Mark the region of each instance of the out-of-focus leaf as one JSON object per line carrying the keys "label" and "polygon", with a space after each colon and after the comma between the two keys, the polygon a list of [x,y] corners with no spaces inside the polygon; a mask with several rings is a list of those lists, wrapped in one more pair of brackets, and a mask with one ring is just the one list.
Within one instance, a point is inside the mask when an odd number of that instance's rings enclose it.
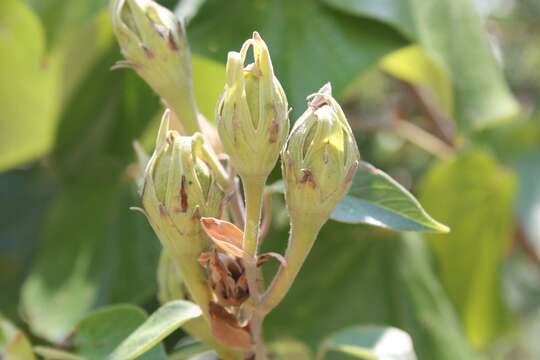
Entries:
{"label": "out-of-focus leaf", "polygon": [[509,313],[502,299],[501,287],[499,274],[504,256],[512,239],[513,221],[512,202],[514,197],[515,179],[512,173],[501,168],[491,156],[481,151],[472,151],[461,155],[454,159],[436,164],[427,174],[421,186],[420,198],[428,210],[451,227],[452,231],[448,236],[428,235],[432,247],[437,257],[442,282],[460,315],[470,340],[476,347],[482,347],[506,329],[510,321]]}
{"label": "out-of-focus leaf", "polygon": [[[443,290],[429,265],[429,257],[422,239],[416,234],[410,233],[403,239],[389,231],[363,226],[348,226],[330,222],[324,226],[307,260],[294,285],[282,304],[269,314],[265,329],[270,339],[288,337],[297,338],[315,348],[328,334],[346,327],[361,324],[378,324],[397,327],[411,334],[419,358],[440,360],[475,359],[463,335],[457,318]],[[274,232],[264,244],[272,244],[286,237],[286,232]]]}
{"label": "out-of-focus leaf", "polygon": [[356,326],[342,330],[328,337],[323,343],[318,354],[317,359],[321,360],[329,358],[332,352],[340,353],[339,358],[375,360],[416,360],[416,354],[415,354],[411,337],[405,332],[397,328],[371,325],[365,326]]}
{"label": "out-of-focus leaf", "polygon": [[348,14],[355,14],[361,17],[372,17],[393,26],[407,36],[412,41],[417,42],[433,61],[446,71],[453,85],[452,91],[455,106],[454,113],[459,124],[464,130],[477,129],[518,114],[518,107],[505,82],[501,71],[493,55],[479,17],[476,13],[471,0],[322,0],[327,4]]}
{"label": "out-of-focus leaf", "polygon": [[[122,304],[110,306],[96,311],[81,320],[74,328],[73,334],[70,338],[74,353],[89,360],[100,360],[108,358],[109,354],[130,334],[148,321],[148,316],[143,310],[135,306]],[[163,345],[156,343],[154,348],[139,359],[154,360],[167,359]],[[128,356],[122,359],[127,360]]]}
{"label": "out-of-focus leaf", "polygon": [[277,356],[278,359],[283,360],[309,360],[313,359],[313,355],[311,349],[304,343],[294,339],[280,339],[269,344],[268,348],[271,353]]}
{"label": "out-of-focus leaf", "polygon": [[67,2],[63,0],[23,0],[34,8],[39,15],[43,23],[47,33],[47,41],[50,46],[63,40],[66,36],[70,36],[72,31],[77,28],[96,15],[101,10],[106,7],[108,0],[87,0],[71,1]]}
{"label": "out-of-focus leaf", "polygon": [[142,324],[123,341],[114,351],[109,358],[112,360],[125,360],[137,358],[151,349],[162,340],[189,320],[196,318],[202,315],[200,308],[195,304],[182,300],[177,300],[166,303],[155,312]]}
{"label": "out-of-focus leaf", "polygon": [[38,241],[43,217],[52,196],[54,186],[47,176],[40,173],[35,169],[13,171],[0,175],[0,235],[0,308],[6,316],[15,317],[17,313],[20,287],[31,263]]}
{"label": "out-of-focus leaf", "polygon": [[242,0],[230,2],[215,0],[208,0],[202,6],[197,14],[191,21],[188,28],[189,37],[194,51],[223,63],[227,58],[227,52],[231,50],[239,50],[243,42],[250,37],[253,31],[258,31],[269,46],[276,74],[283,85],[293,110],[293,119],[304,111],[306,104],[305,100],[306,96],[318,90],[324,83],[331,81],[335,95],[339,96],[351,80],[368,68],[376,64],[381,57],[405,44],[403,37],[391,28],[380,23],[366,19],[360,20],[341,14],[326,7],[316,0],[278,1],[264,0],[260,1]]}
{"label": "out-of-focus leaf", "polygon": [[45,360],[87,360],[84,358],[66,351],[47,346],[35,346],[33,349],[36,354]]}
{"label": "out-of-focus leaf", "polygon": [[193,57],[193,71],[195,96],[199,110],[210,122],[215,122],[215,109],[216,103],[220,95],[224,88],[225,82],[225,68],[223,64],[195,54]]}
{"label": "out-of-focus leaf", "polygon": [[140,136],[148,123],[160,107],[158,97],[152,91],[132,70],[117,70],[111,72],[110,68],[120,57],[118,49],[114,46],[97,62],[81,84],[67,105],[61,117],[55,147],[53,151],[54,162],[63,175],[70,177],[80,177],[84,174],[100,174],[101,168],[111,166],[124,167],[133,157],[132,141]]}
{"label": "out-of-focus leaf", "polygon": [[521,158],[517,164],[517,168],[519,179],[519,188],[517,206],[517,212],[527,241],[530,241],[538,256],[540,257],[540,153],[532,153]]}
{"label": "out-of-focus leaf", "polygon": [[0,315],[0,359],[13,360],[34,360],[35,358],[32,349],[31,344],[23,332],[18,329],[6,319]]}
{"label": "out-of-focus leaf", "polygon": [[436,105],[447,114],[452,115],[453,111],[453,97],[451,85],[448,74],[442,67],[437,65],[425,52],[419,45],[413,45],[398,50],[388,55],[382,59],[380,65],[382,69],[396,77],[405,81],[430,90],[435,97]]}
{"label": "out-of-focus leaf", "polygon": [[143,217],[129,211],[128,207],[137,203],[136,197],[128,182],[110,179],[110,170],[104,178],[98,176],[63,191],[48,211],[44,229],[42,242],[34,264],[22,290],[22,310],[33,332],[53,342],[61,342],[65,339],[76,322],[90,310],[102,304],[125,301],[136,302],[144,300],[156,291],[155,274],[160,247]]}
{"label": "out-of-focus leaf", "polygon": [[335,220],[348,223],[363,223],[400,231],[426,231],[447,233],[449,229],[444,225],[436,221],[427,214],[417,200],[404,188],[396,181],[382,171],[365,162],[361,162],[355,176],[350,190],[346,197],[338,204],[331,217]]}
{"label": "out-of-focus leaf", "polygon": [[28,7],[18,0],[3,0],[0,5],[0,80],[0,171],[19,164],[33,160],[45,153],[52,144],[54,132],[56,115],[58,110],[58,100],[57,93],[59,68],[57,59],[45,57],[44,51],[45,47],[43,30],[38,18]]}

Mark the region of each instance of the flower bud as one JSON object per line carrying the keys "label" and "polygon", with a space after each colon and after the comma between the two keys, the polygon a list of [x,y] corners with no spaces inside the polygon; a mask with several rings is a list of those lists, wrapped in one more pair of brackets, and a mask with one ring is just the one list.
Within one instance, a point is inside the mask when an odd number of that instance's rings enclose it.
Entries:
{"label": "flower bud", "polygon": [[[275,165],[289,129],[288,110],[288,103],[284,92],[274,73],[268,49],[266,45],[259,35],[255,32],[252,39],[246,40],[240,52],[229,52],[226,69],[227,75],[227,81],[224,92],[217,106],[218,131],[226,153],[230,156],[232,164],[241,176],[266,178]],[[250,46],[253,46],[254,62],[244,67],[245,57]]]}
{"label": "flower bud", "polygon": [[204,271],[198,264],[198,256],[209,249],[210,243],[200,225],[200,216],[220,217],[224,195],[217,183],[217,178],[212,167],[207,164],[208,158],[204,151],[203,139],[200,133],[190,137],[181,136],[175,131],[169,130],[169,112],[166,111],[159,130],[155,150],[146,167],[143,187],[141,193],[144,212],[153,229],[159,238],[167,255],[181,273],[191,298],[200,306],[206,319],[210,321],[208,309],[211,299],[211,295],[208,285],[208,280]]}
{"label": "flower bud", "polygon": [[[168,111],[163,118],[156,143],[156,148],[146,167],[144,183],[141,196],[145,210],[158,233],[170,227],[176,235],[173,239],[165,240],[174,242],[174,247],[178,249],[182,247],[192,248],[192,242],[196,240],[193,235],[203,233],[199,222],[200,216],[211,216],[220,217],[224,195],[217,182],[217,176],[202,156],[204,144],[200,133],[190,137],[180,135],[175,131],[168,130]],[[208,245],[206,237],[202,237]],[[187,243],[183,245],[184,237]]]}
{"label": "flower bud", "polygon": [[332,96],[330,84],[326,84],[319,92],[308,97],[308,108],[295,124],[284,148],[282,154],[282,168],[287,205],[292,218],[298,213],[302,216],[315,215],[319,214],[326,220],[337,204],[350,188],[354,174],[357,168],[359,159],[359,152],[352,131],[340,106]]}
{"label": "flower bud", "polygon": [[178,18],[170,11],[151,0],[114,0],[112,10],[112,22],[114,31],[126,60],[118,62],[115,68],[128,67],[133,69],[159,94],[178,117],[186,133],[191,134],[199,130],[197,115],[197,109],[192,89],[192,79],[191,56],[184,28]]}

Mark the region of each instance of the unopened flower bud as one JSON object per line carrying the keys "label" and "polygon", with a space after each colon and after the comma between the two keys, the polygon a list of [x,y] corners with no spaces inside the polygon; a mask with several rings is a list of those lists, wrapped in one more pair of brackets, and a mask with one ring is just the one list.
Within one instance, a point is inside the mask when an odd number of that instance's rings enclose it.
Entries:
{"label": "unopened flower bud", "polygon": [[[255,32],[252,39],[247,40],[239,53],[235,52],[229,52],[226,69],[227,75],[227,81],[224,92],[217,106],[218,131],[225,150],[229,156],[233,165],[241,176],[266,178],[275,165],[289,129],[288,110],[288,103],[284,92],[274,73],[268,49],[266,45],[259,35]],[[254,62],[244,67],[245,57],[250,46],[253,46]]]}
{"label": "unopened flower bud", "polygon": [[179,19],[169,10],[151,0],[114,0],[112,10],[112,17],[113,29],[120,45],[121,51],[127,60],[118,62],[115,68],[128,67],[134,69],[152,88],[155,92],[159,94],[178,117],[186,134],[192,134],[199,130],[197,118],[197,111],[192,88],[191,56],[184,28]]}
{"label": "unopened flower bud", "polygon": [[204,144],[200,133],[193,136],[181,136],[174,130],[168,130],[169,112],[167,111],[163,118],[157,138],[155,150],[147,165],[141,195],[144,211],[153,229],[158,236],[167,254],[181,273],[193,300],[200,305],[207,317],[211,295],[208,288],[206,275],[197,262],[201,253],[208,250],[210,243],[200,225],[200,216],[220,216],[224,194],[217,182],[217,176],[204,153]]}
{"label": "unopened flower bud", "polygon": [[296,212],[306,217],[310,214],[319,214],[324,218],[328,217],[342,197],[348,192],[359,161],[359,152],[352,131],[340,106],[332,96],[330,84],[326,84],[319,92],[310,96],[307,110],[298,120],[291,132],[282,153],[282,167],[287,205],[293,218]]}

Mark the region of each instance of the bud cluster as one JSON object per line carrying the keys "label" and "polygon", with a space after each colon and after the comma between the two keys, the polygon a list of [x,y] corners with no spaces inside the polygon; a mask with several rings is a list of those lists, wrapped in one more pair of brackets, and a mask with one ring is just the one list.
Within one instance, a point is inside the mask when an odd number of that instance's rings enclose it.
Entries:
{"label": "bud cluster", "polygon": [[[203,327],[196,326],[197,334],[227,359],[250,358],[263,359],[262,324],[265,315],[283,299],[308,254],[321,226],[326,222],[331,212],[349,189],[358,164],[359,154],[353,134],[342,109],[332,96],[329,83],[308,98],[308,108],[297,121],[289,134],[288,102],[284,91],[274,72],[268,47],[256,31],[243,45],[239,52],[229,52],[226,67],[227,79],[223,93],[216,105],[217,129],[225,154],[219,158],[186,116],[178,116],[190,136],[184,136],[169,127],[171,113],[168,109],[163,117],[152,156],[147,161],[145,156],[138,156],[146,162],[140,192],[144,213],[162,243],[164,251],[159,273],[160,297],[164,302],[176,297],[188,298],[200,305],[204,315]],[[113,25],[126,60],[123,64],[135,69],[165,101],[177,116],[184,110],[183,104],[195,110],[191,86],[190,54],[182,25],[171,12],[149,0],[114,0],[113,5]],[[260,231],[263,208],[263,193],[267,178],[275,166],[280,155],[287,203],[292,229],[286,254],[259,254]],[[260,267],[271,258],[281,262],[278,272],[267,290],[261,282]],[[236,173],[241,178],[244,196],[234,187]],[[249,48],[253,50],[253,63],[245,65]],[[219,341],[218,345],[208,340],[208,336]],[[235,218],[236,225],[225,220]],[[221,165],[228,158],[228,167]]]}

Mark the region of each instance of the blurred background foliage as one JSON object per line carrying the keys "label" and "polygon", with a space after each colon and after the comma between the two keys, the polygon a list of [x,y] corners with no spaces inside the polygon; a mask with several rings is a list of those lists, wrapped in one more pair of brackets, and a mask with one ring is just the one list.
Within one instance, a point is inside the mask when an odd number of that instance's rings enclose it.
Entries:
{"label": "blurred background foliage", "polygon": [[[283,304],[269,317],[266,329],[269,339],[296,338],[313,348],[330,333],[355,324],[377,324],[397,326],[412,335],[419,359],[540,359],[540,148],[540,118],[537,106],[540,96],[540,4],[535,0],[202,0],[160,1],[189,21],[187,29],[192,49],[196,97],[202,113],[213,121],[214,104],[224,84],[224,65],[227,51],[237,48],[256,29],[269,44],[276,72],[292,104],[291,121],[295,120],[305,109],[305,97],[329,80],[346,110],[364,159],[383,169],[420,197],[428,212],[453,229],[449,235],[402,234],[364,225],[350,225],[329,221],[322,232],[298,280]],[[36,343],[64,345],[76,323],[99,306],[130,302],[151,311],[157,306],[155,273],[160,244],[143,218],[127,210],[138,203],[134,185],[132,140],[139,139],[150,148],[162,104],[145,83],[131,71],[109,69],[121,57],[111,30],[107,0],[1,0],[0,7],[0,312],[30,334]],[[288,226],[276,194],[272,233],[265,243],[268,248],[283,250]],[[145,318],[139,309],[125,308],[138,316],[131,329]]]}

